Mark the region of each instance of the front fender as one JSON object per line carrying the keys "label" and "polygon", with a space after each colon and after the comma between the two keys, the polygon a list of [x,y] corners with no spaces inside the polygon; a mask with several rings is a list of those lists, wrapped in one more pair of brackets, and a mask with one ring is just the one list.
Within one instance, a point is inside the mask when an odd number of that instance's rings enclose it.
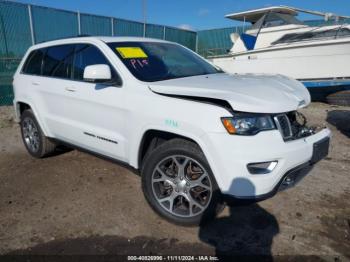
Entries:
{"label": "front fender", "polygon": [[157,125],[148,125],[143,128],[139,130],[139,131],[135,136],[135,137],[130,139],[129,162],[130,165],[135,168],[139,168],[139,157],[142,146],[142,142],[146,133],[149,131],[155,131],[164,132],[187,138],[196,142],[200,147],[205,144],[201,141],[201,137],[204,135],[204,131],[198,130],[195,132],[190,132],[183,129],[179,129]]}

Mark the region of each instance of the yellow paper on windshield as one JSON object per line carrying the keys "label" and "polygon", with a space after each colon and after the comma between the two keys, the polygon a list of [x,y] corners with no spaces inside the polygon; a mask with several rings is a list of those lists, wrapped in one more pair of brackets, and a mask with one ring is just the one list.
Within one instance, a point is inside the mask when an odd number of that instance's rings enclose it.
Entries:
{"label": "yellow paper on windshield", "polygon": [[122,58],[126,59],[135,58],[148,58],[147,54],[139,47],[117,47],[116,49],[122,57]]}

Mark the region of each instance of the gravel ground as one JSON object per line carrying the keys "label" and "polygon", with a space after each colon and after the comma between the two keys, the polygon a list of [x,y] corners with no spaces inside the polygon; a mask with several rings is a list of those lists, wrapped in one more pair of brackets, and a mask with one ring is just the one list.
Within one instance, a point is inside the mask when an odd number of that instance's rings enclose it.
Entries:
{"label": "gravel ground", "polygon": [[311,124],[330,127],[333,132],[333,137],[329,156],[315,166],[308,176],[296,187],[280,193],[273,198],[259,203],[243,206],[227,207],[217,219],[206,226],[189,228],[172,225],[157,216],[147,204],[142,194],[138,175],[119,165],[76,150],[61,153],[55,156],[39,160],[34,159],[27,154],[22,143],[18,126],[13,120],[11,107],[0,107],[0,254],[193,254],[218,254],[312,255],[330,261],[338,259],[345,261],[350,259],[350,108],[331,106],[314,102],[309,108],[303,110]]}

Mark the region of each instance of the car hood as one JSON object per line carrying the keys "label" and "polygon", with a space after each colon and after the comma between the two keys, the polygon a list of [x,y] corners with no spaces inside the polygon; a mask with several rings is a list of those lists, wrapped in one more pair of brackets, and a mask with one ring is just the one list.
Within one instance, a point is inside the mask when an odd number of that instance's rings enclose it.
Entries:
{"label": "car hood", "polygon": [[262,113],[278,113],[292,111],[307,106],[310,102],[310,95],[308,91],[302,84],[297,81],[281,75],[255,75],[251,74],[239,75],[232,75],[224,73],[196,76],[161,81],[152,83],[148,87],[155,93],[166,95],[182,96],[206,98],[218,99],[227,101],[235,111]]}

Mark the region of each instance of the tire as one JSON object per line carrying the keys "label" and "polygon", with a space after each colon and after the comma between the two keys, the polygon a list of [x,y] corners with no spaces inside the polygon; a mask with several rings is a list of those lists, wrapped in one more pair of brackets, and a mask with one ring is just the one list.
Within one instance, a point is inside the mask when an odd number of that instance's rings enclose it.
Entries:
{"label": "tire", "polygon": [[222,210],[224,206],[221,200],[221,194],[209,165],[203,153],[197,144],[183,139],[176,138],[165,142],[147,154],[143,163],[141,171],[142,181],[142,187],[146,200],[156,213],[173,223],[186,226],[193,226],[202,224],[214,218]]}
{"label": "tire", "polygon": [[343,106],[350,106],[350,90],[344,90],[346,91],[341,91],[328,95],[326,99],[328,104]]}
{"label": "tire", "polygon": [[33,113],[31,109],[28,109],[23,112],[21,116],[21,121],[20,123],[22,139],[25,146],[30,155],[36,158],[42,158],[54,152],[56,147],[56,144],[48,139],[44,134]]}

